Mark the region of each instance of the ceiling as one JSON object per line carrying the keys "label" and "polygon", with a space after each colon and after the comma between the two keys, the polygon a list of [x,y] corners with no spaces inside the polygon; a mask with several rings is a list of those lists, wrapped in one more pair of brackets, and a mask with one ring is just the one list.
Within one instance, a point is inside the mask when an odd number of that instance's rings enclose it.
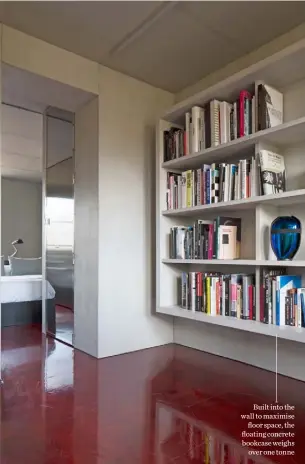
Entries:
{"label": "ceiling", "polygon": [[0,2],[0,19],[3,23],[62,48],[68,50],[153,85],[175,93],[196,82],[205,76],[295,27],[305,20],[305,2],[281,1],[253,1],[169,2],[115,1],[109,2],[71,1],[22,2]]}

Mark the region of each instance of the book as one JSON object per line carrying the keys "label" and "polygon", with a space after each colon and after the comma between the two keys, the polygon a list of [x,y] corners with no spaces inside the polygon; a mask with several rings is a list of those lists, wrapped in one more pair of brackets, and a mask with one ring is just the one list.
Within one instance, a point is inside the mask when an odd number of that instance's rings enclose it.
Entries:
{"label": "book", "polygon": [[215,248],[215,255],[216,259],[224,259],[228,260],[233,259],[240,259],[241,232],[241,218],[235,218],[218,216],[214,222],[215,233],[216,241],[214,248]]}
{"label": "book", "polygon": [[305,288],[297,288],[297,308],[296,327],[305,327]]}
{"label": "book", "polygon": [[[288,320],[286,310],[286,303],[285,299],[288,295],[287,292],[292,289],[301,287],[301,276],[293,275],[283,275],[276,277],[276,319],[275,324],[279,326],[284,326]],[[290,320],[291,315],[289,319]]]}
{"label": "book", "polygon": [[239,137],[242,137],[251,133],[250,130],[250,126],[252,129],[251,122],[251,117],[252,115],[251,110],[252,96],[249,92],[245,90],[241,90],[239,98]]}
{"label": "book", "polygon": [[201,151],[205,148],[205,132],[204,123],[205,125],[204,118],[204,109],[198,106],[194,106],[191,111],[192,127],[191,142],[192,148],[192,152],[195,153]]}
{"label": "book", "polygon": [[255,94],[257,109],[257,130],[263,130],[274,127],[278,125],[283,123],[283,94],[274,88],[260,81],[255,83]]}
{"label": "book", "polygon": [[190,155],[192,152],[191,133],[191,127],[192,117],[190,112],[187,112],[185,115],[185,155]]}
{"label": "book", "polygon": [[210,103],[210,120],[211,142],[211,147],[215,147],[219,145],[220,143],[220,101],[213,99]]}
{"label": "book", "polygon": [[261,286],[260,291],[261,295],[260,302],[260,321],[267,324],[274,324],[276,319],[276,277],[285,274],[285,269],[280,269],[278,268],[274,269],[270,268],[262,269],[261,278]]}
{"label": "book", "polygon": [[229,142],[231,139],[231,113],[232,105],[227,102],[223,101],[219,103],[220,133],[220,142],[221,144]]}
{"label": "book", "polygon": [[286,188],[286,179],[285,164],[284,157],[281,155],[268,150],[260,150],[259,154],[260,160],[261,181],[262,185],[262,191],[264,195],[279,193],[285,192]]}

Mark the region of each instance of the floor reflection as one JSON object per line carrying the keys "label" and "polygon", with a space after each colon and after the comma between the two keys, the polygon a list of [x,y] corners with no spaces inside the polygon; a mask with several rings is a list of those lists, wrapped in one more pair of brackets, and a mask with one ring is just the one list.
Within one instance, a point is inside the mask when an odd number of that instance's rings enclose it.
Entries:
{"label": "floor reflection", "polygon": [[303,464],[305,460],[303,438],[305,431],[305,411],[304,384],[283,377],[279,377],[279,398],[281,403],[295,404],[297,412],[296,425],[297,438],[294,457],[250,458],[247,449],[241,446],[241,431],[244,426],[239,415],[250,412],[254,402],[259,404],[274,402],[274,374],[233,362],[181,347],[167,346],[119,356],[98,361],[53,339],[44,340],[37,327],[29,328],[7,328],[2,331],[4,383],[1,400],[1,464],[200,464],[268,464],[272,463]]}

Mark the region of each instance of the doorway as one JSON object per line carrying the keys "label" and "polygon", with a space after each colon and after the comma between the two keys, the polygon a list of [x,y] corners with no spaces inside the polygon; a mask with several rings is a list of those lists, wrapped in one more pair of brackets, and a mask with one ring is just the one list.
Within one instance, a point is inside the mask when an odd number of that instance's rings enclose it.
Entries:
{"label": "doorway", "polygon": [[[74,114],[78,114],[96,95],[60,83],[2,63],[2,104],[25,115],[21,127],[23,132],[19,134],[18,145],[12,134],[16,128],[16,122],[12,117],[3,128],[3,116],[1,119],[2,141],[3,146],[3,129],[12,148],[6,152],[2,149],[2,174],[12,182],[21,182],[20,175],[24,176],[22,181],[35,186],[37,201],[27,195],[24,190],[20,191],[13,187],[10,192],[2,196],[2,218],[1,289],[1,330],[31,330],[36,329],[54,337],[67,344],[74,345],[74,266],[75,260],[74,233]],[[3,298],[4,279],[12,291],[4,302]],[[36,120],[35,137],[31,132],[31,118]],[[81,259],[79,255],[78,260],[78,268],[82,273]],[[4,163],[8,163],[7,170],[3,169]],[[9,200],[7,205],[3,203],[4,199]],[[13,224],[9,231],[8,224]]]}

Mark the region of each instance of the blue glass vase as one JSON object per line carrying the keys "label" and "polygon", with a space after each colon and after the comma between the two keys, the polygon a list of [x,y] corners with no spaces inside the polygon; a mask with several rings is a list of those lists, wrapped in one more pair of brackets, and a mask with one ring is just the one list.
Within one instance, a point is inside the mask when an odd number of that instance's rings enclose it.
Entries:
{"label": "blue glass vase", "polygon": [[272,249],[278,260],[289,260],[293,259],[299,248],[301,241],[301,224],[298,218],[291,216],[280,216],[273,221],[271,225],[271,243]]}

